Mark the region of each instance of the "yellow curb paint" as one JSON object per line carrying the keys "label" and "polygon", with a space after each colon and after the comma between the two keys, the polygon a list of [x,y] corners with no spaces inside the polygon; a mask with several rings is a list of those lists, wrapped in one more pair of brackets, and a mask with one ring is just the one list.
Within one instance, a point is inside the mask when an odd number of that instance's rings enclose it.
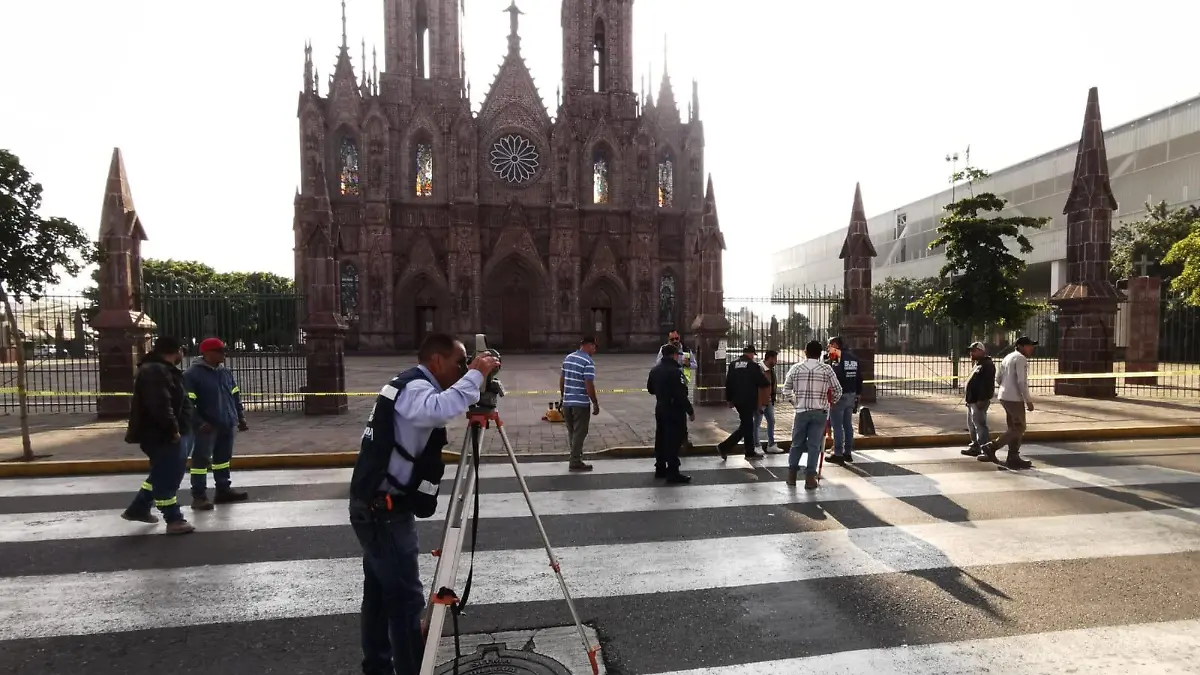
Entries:
{"label": "yellow curb paint", "polygon": [[[0,463],[0,478],[50,477],[137,473],[147,473],[150,464],[144,459],[124,458],[122,459],[46,461],[24,462],[8,460]],[[1164,426],[1089,428],[1029,431],[1023,438],[1029,442],[1056,442],[1124,440],[1147,438],[1176,438],[1200,436],[1200,424]],[[325,468],[353,468],[358,451],[319,453],[296,453],[234,456],[234,470]],[[855,438],[855,448],[861,450],[942,446],[968,441],[967,433],[955,434],[899,436],[860,436]],[[653,456],[653,448],[648,446],[620,446],[588,454],[591,458],[648,458]],[[705,456],[717,454],[716,445],[706,444],[683,450],[683,456]],[[458,463],[460,452],[443,451],[442,456],[447,464]],[[539,460],[549,457],[564,459],[564,455],[538,455]],[[777,445],[788,450],[791,443],[784,441]]]}

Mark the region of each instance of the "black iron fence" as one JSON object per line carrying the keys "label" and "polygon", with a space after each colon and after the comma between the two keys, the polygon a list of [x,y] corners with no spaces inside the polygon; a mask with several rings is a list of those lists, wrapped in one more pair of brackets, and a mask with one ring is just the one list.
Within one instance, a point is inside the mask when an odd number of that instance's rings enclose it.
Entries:
{"label": "black iron fence", "polygon": [[[278,292],[224,294],[173,288],[148,288],[140,300],[148,317],[157,324],[157,334],[175,336],[185,344],[189,358],[198,356],[198,344],[207,337],[220,337],[227,345],[227,364],[239,382],[245,406],[251,410],[301,410],[306,379],[303,332],[299,328],[303,310],[303,296]],[[0,415],[15,415],[18,411],[16,349],[25,350],[30,413],[94,412],[100,385],[95,333],[89,322],[99,310],[92,295],[47,297],[14,306],[19,332],[15,337],[7,327],[0,329]]]}
{"label": "black iron fence", "polygon": [[[1012,351],[1012,344],[1021,333],[1041,343],[1030,361],[1031,386],[1037,393],[1053,393],[1054,380],[1047,377],[1058,373],[1060,331],[1057,314],[1050,306],[1041,310],[1018,332],[988,331],[986,336],[971,336],[967,331],[931,319],[906,306],[916,298],[873,298],[872,312],[877,326],[875,374],[879,396],[916,395],[960,395],[973,366],[966,349],[971,342],[981,339],[996,362]],[[842,292],[825,289],[796,289],[765,298],[726,298],[726,316],[731,326],[726,342],[733,353],[745,342],[754,342],[760,355],[769,348],[779,351],[779,378],[791,364],[803,358],[803,346],[812,339],[824,343],[841,332],[844,301]],[[1165,299],[1160,303],[1157,340],[1158,377],[1151,379],[1135,377],[1117,378],[1118,395],[1133,397],[1200,397],[1200,308]],[[1125,361],[1136,332],[1131,329],[1134,315],[1128,302],[1120,304],[1114,331],[1115,353],[1113,373],[1132,372]]]}

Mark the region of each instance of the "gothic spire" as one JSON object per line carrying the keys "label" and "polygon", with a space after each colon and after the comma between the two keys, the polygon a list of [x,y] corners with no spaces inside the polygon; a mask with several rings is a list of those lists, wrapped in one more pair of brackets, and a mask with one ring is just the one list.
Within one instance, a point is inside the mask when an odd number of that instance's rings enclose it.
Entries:
{"label": "gothic spire", "polygon": [[692,84],[692,99],[691,108],[692,112],[691,117],[692,120],[700,120],[700,106],[698,92],[698,81],[694,78]]}
{"label": "gothic spire", "polygon": [[341,33],[342,40],[341,49],[344,53],[348,51],[348,42],[347,31],[346,4],[345,0],[341,0],[341,4],[342,18],[341,16],[342,26],[342,35]]}
{"label": "gothic spire", "polygon": [[861,257],[872,258],[877,257],[877,253],[870,238],[867,220],[863,204],[860,184],[856,183],[856,187],[852,209],[851,219],[839,258],[844,259],[852,257]]}
{"label": "gothic spire", "polygon": [[510,33],[508,37],[510,52],[518,52],[520,43],[519,30],[519,15],[524,14],[516,5],[516,0],[511,0],[510,6],[504,11],[510,14]]}
{"label": "gothic spire", "polygon": [[[122,151],[118,148],[114,148],[110,164],[102,210],[102,220],[99,237],[102,241],[110,237],[127,237],[133,235],[133,227],[137,221],[136,210],[132,199],[131,192],[124,165]],[[140,238],[145,239],[145,235],[141,233]]]}
{"label": "gothic spire", "polygon": [[1072,184],[1064,209],[1064,214],[1086,209],[1104,209],[1115,211],[1118,205],[1111,188],[1106,150],[1098,98],[1098,89],[1093,87],[1089,91],[1081,137],[1079,142]]}

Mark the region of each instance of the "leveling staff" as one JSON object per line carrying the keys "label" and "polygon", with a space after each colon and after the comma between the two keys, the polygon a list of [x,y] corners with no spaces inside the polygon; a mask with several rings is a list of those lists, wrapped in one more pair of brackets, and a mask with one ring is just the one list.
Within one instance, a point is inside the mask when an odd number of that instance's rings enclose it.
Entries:
{"label": "leveling staff", "polygon": [[417,675],[424,654],[420,620],[425,606],[424,588],[419,575],[416,518],[429,518],[436,510],[440,482],[445,469],[440,452],[447,443],[445,424],[464,415],[480,398],[480,390],[488,375],[498,367],[498,359],[484,352],[468,364],[464,344],[446,334],[432,334],[425,339],[418,352],[419,365],[403,372],[382,388],[364,434],[351,482],[350,521],[363,549],[364,582],[361,615],[363,671],[366,675]]}

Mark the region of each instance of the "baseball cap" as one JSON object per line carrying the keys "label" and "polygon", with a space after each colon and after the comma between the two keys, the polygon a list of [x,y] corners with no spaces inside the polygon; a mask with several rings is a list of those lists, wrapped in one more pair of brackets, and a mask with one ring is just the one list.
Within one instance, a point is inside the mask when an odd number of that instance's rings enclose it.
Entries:
{"label": "baseball cap", "polygon": [[1017,339],[1015,346],[1020,346],[1031,345],[1035,346],[1039,344],[1038,342],[1033,340],[1027,336],[1022,336]]}
{"label": "baseball cap", "polygon": [[974,350],[976,349],[986,351],[986,346],[981,342],[977,341],[969,344],[968,350]]}
{"label": "baseball cap", "polygon": [[203,353],[211,351],[224,351],[226,344],[221,340],[215,337],[204,339],[199,346],[199,352]]}
{"label": "baseball cap", "polygon": [[755,346],[752,342],[745,344],[743,348],[743,353],[757,353]]}

